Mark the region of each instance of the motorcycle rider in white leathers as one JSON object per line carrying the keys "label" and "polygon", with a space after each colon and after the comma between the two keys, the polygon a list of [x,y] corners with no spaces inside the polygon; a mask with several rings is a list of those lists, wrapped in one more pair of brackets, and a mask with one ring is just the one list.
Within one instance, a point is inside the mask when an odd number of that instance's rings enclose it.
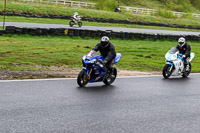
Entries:
{"label": "motorcycle rider in white leathers", "polygon": [[76,19],[75,20],[75,21],[79,21],[80,17],[76,11],[74,14],[73,12],[72,18]]}

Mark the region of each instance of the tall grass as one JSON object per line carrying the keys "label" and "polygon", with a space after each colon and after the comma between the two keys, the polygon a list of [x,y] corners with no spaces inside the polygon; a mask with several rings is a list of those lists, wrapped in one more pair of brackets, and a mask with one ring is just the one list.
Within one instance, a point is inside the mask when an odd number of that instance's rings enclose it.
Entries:
{"label": "tall grass", "polygon": [[107,1],[103,0],[98,0],[96,4],[96,8],[99,10],[114,11],[118,4],[119,3],[115,0],[105,0]]}
{"label": "tall grass", "polygon": [[178,17],[179,16],[175,15],[171,12],[163,10],[156,10],[158,11],[154,14],[152,15],[154,15],[166,18],[177,19]]}
{"label": "tall grass", "polygon": [[182,18],[189,19],[194,19],[194,16],[191,14],[183,14]]}

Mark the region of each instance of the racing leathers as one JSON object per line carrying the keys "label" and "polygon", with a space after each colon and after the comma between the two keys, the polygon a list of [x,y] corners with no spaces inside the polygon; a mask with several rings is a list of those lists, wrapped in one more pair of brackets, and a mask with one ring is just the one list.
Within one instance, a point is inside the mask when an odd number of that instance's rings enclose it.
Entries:
{"label": "racing leathers", "polygon": [[114,60],[116,56],[115,48],[111,42],[109,42],[108,46],[104,47],[100,44],[102,43],[98,43],[92,50],[88,55],[90,55],[90,56],[98,51],[100,52],[101,56],[103,56],[105,58],[104,61],[103,61],[106,68],[108,70],[112,71],[112,66],[114,62]]}
{"label": "racing leathers", "polygon": [[79,21],[80,20],[80,16],[79,16],[75,14],[73,14],[72,17],[75,21]]}
{"label": "racing leathers", "polygon": [[179,53],[183,54],[185,67],[187,65],[189,65],[189,62],[191,49],[190,45],[188,43],[184,43],[186,44],[181,47],[182,46],[178,45],[176,47],[179,51]]}

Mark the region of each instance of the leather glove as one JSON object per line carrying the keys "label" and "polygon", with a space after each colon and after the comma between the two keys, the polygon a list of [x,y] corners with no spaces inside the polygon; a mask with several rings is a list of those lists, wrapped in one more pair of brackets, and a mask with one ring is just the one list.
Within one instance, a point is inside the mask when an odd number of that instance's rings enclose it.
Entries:
{"label": "leather glove", "polygon": [[187,55],[182,55],[182,58],[185,58],[186,56]]}
{"label": "leather glove", "polygon": [[106,65],[108,61],[106,60],[105,59],[102,63],[104,64],[102,65]]}

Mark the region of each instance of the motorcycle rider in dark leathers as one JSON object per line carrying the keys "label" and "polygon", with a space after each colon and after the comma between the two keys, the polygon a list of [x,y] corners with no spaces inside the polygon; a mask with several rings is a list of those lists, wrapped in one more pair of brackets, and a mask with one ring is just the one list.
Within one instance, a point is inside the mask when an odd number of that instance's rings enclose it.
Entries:
{"label": "motorcycle rider in dark leathers", "polygon": [[182,58],[184,58],[184,63],[185,69],[187,72],[189,65],[190,56],[191,48],[190,46],[187,42],[186,44],[185,38],[181,37],[180,39],[179,37],[178,43],[179,43],[176,47],[179,51],[179,53],[183,54]]}
{"label": "motorcycle rider in dark leathers", "polygon": [[106,73],[108,73],[108,71],[112,71],[112,66],[114,62],[116,55],[115,49],[114,45],[110,42],[108,37],[107,36],[103,36],[101,39],[101,42],[96,45],[89,53],[87,56],[88,56],[88,58],[92,57],[92,55],[96,53],[98,51],[100,52],[101,56],[103,56],[105,58],[103,62],[103,66],[104,65],[106,69]]}

